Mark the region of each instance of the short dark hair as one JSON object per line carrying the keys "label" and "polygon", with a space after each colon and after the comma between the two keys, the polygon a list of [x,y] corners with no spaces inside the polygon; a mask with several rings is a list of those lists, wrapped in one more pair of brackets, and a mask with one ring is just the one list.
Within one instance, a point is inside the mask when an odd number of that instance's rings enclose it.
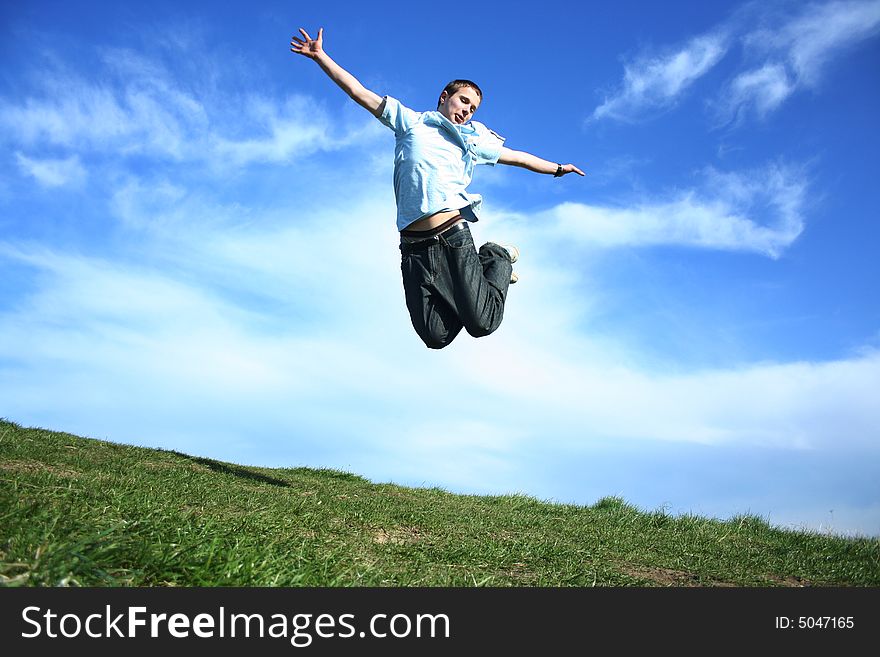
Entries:
{"label": "short dark hair", "polygon": [[[481,100],[483,95],[481,89],[475,82],[465,79],[456,79],[447,84],[443,91],[447,93],[447,95],[451,95],[460,89],[466,87],[474,88]],[[438,97],[438,109],[441,102]]]}

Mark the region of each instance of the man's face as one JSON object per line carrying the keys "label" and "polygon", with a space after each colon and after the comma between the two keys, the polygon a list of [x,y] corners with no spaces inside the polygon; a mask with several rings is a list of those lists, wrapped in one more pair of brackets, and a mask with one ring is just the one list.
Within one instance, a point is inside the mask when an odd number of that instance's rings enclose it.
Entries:
{"label": "man's face", "polygon": [[455,124],[463,124],[471,119],[472,116],[479,106],[480,102],[480,97],[474,88],[465,86],[450,94],[445,91],[441,93],[438,111]]}

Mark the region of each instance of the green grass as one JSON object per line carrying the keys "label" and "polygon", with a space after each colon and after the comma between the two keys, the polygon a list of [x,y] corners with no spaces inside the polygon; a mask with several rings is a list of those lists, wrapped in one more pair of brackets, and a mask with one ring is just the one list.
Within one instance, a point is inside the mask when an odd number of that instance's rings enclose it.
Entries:
{"label": "green grass", "polygon": [[127,446],[17,425],[0,419],[0,584],[7,586],[466,586],[618,587],[623,586],[880,586],[880,541],[777,529],[750,515],[727,521],[643,511],[610,496],[589,507],[547,503],[523,496],[474,496],[370,482],[358,476],[326,469],[270,469],[240,466],[174,452]]}

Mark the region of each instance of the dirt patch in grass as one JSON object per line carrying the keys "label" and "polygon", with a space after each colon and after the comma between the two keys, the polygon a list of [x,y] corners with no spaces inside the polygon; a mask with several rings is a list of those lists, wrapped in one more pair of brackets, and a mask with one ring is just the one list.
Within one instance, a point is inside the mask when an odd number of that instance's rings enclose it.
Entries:
{"label": "dirt patch in grass", "polygon": [[398,528],[385,529],[381,528],[373,532],[373,542],[378,544],[405,545],[417,543],[423,538],[422,532],[418,528],[412,527],[396,527]]}
{"label": "dirt patch in grass", "polygon": [[[645,566],[623,565],[620,570],[625,574],[631,577],[646,580],[657,586],[676,587],[735,587],[740,585],[728,581],[711,579],[701,579],[696,573],[665,568]],[[812,585],[807,580],[794,576],[775,576],[771,575],[766,577],[770,586],[791,587],[803,587]]]}
{"label": "dirt patch in grass", "polygon": [[0,461],[0,470],[13,473],[25,473],[30,474],[43,472],[47,472],[56,476],[64,478],[74,478],[79,476],[79,472],[69,469],[59,467],[36,461],[26,460],[28,461]]}
{"label": "dirt patch in grass", "polygon": [[733,583],[719,580],[701,580],[697,574],[689,572],[659,567],[626,565],[621,568],[621,572],[631,577],[646,580],[657,586],[672,587],[732,587],[737,585]]}

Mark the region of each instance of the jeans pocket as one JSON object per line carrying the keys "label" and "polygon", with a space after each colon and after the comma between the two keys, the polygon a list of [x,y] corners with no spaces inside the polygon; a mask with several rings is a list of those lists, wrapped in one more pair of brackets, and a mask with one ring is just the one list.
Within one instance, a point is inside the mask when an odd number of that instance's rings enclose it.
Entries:
{"label": "jeans pocket", "polygon": [[446,244],[453,249],[457,249],[474,248],[473,238],[469,228],[466,227],[456,231],[449,237],[445,238]]}

